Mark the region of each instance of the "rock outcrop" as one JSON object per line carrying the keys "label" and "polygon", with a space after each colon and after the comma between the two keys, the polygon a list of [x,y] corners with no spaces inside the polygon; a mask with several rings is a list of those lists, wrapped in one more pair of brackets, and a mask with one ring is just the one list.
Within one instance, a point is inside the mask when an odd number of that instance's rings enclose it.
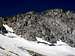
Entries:
{"label": "rock outcrop", "polygon": [[69,44],[70,46],[75,47],[75,13],[70,11],[65,11],[61,9],[51,9],[40,13],[32,12],[34,11],[25,13],[22,14],[19,14],[15,16],[8,17],[4,17],[4,21],[11,27],[13,28],[16,34],[20,35],[24,38],[31,41],[36,41],[36,37],[42,38],[43,39],[49,42],[54,43],[58,40],[60,39],[65,42]]}

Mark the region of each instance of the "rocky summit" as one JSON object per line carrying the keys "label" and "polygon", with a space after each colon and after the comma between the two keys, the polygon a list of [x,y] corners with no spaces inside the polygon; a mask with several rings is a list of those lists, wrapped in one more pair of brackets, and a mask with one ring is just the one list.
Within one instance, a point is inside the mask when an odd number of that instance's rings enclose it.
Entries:
{"label": "rocky summit", "polygon": [[20,35],[24,38],[31,41],[36,41],[37,40],[36,37],[42,38],[42,39],[47,41],[51,43],[56,43],[56,41],[60,39],[64,42],[68,44],[73,47],[75,47],[75,13],[72,11],[67,11],[60,9],[49,9],[51,10],[47,10],[43,12],[39,12],[41,13],[33,11],[25,13],[19,14],[18,14],[15,16],[3,17],[3,22],[14,29],[14,30],[17,35]]}

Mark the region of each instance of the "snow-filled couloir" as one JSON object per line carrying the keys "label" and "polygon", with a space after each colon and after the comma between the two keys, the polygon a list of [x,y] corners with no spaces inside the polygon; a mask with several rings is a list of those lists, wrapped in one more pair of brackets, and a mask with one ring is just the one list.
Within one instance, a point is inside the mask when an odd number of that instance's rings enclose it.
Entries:
{"label": "snow-filled couloir", "polygon": [[[4,27],[7,29],[7,31],[12,31],[10,32],[9,32],[5,34],[4,35],[0,34],[0,56],[9,56],[7,55],[12,56],[32,56],[27,50],[33,51],[40,54],[44,56],[75,56],[75,48],[71,47],[67,44],[61,41],[62,40],[56,41],[58,42],[54,45],[56,46],[50,46],[46,44],[42,43],[37,43],[38,41],[45,42],[49,44],[52,44],[48,42],[44,40],[43,40],[40,38],[36,37],[37,39],[37,41],[30,41],[26,40],[23,38],[22,38],[14,33],[13,34],[12,29],[11,30],[9,26],[9,29],[6,28],[8,27]],[[8,25],[4,25],[6,26]]]}

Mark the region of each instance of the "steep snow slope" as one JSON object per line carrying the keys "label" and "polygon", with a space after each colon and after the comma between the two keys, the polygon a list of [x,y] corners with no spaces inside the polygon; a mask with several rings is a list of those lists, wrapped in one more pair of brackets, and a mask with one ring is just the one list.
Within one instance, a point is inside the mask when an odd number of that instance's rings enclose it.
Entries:
{"label": "steep snow slope", "polygon": [[[30,50],[43,55],[46,56],[75,56],[75,48],[73,48],[69,46],[65,43],[64,42],[64,45],[62,41],[58,41],[56,45],[57,46],[50,46],[42,43],[40,44],[41,43],[38,44],[36,40],[36,42],[32,41],[24,40],[26,39],[22,38],[19,36],[13,33],[8,33],[4,35],[0,34],[0,56],[4,56],[8,55],[15,56],[31,56],[28,52],[27,50]],[[13,36],[14,34],[14,38],[10,38]],[[41,39],[39,39],[37,38],[39,42],[40,40]],[[46,41],[42,40],[41,41],[45,41],[44,42]],[[9,30],[11,31],[10,28]]]}
{"label": "steep snow slope", "polygon": [[2,25],[6,28],[6,30],[9,32],[14,32],[12,28],[5,24]]}

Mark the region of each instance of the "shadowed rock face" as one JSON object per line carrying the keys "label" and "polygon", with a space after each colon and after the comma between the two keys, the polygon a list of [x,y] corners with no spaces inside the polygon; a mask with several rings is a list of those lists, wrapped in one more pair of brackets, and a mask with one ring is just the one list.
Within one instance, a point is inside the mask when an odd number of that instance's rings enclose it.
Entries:
{"label": "shadowed rock face", "polygon": [[8,33],[8,32],[3,25],[1,28],[0,26],[0,34],[4,34]]}
{"label": "shadowed rock face", "polygon": [[0,34],[3,34],[8,33],[4,26],[3,25],[3,20],[1,16],[0,18]]}
{"label": "shadowed rock face", "polygon": [[71,46],[75,47],[75,13],[68,11],[64,11],[61,9],[50,9],[52,10],[48,10],[44,12],[39,13],[41,14],[34,12],[29,12],[22,14],[10,17],[5,17],[4,19],[8,25],[12,27],[14,30],[16,34],[21,35],[22,35],[22,37],[28,40],[32,41],[36,41],[36,37],[39,37],[49,42],[55,43],[58,39],[60,39],[65,42],[69,44]]}

